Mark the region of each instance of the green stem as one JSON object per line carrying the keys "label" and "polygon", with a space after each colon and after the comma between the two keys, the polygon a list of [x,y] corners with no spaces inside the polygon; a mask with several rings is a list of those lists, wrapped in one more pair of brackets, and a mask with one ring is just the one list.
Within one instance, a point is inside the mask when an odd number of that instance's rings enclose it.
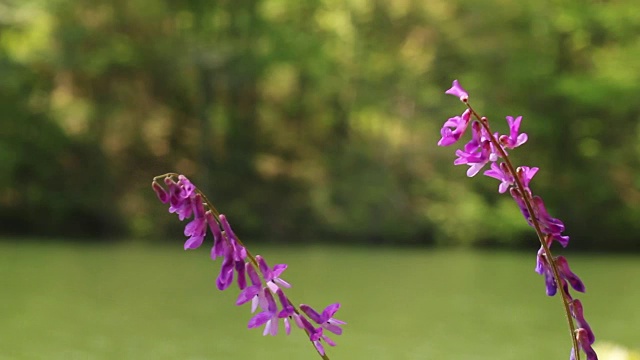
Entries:
{"label": "green stem", "polygon": [[[219,218],[220,217],[220,213],[215,207],[208,199],[204,193],[200,189],[196,187],[196,192],[201,195],[204,205],[212,212],[214,216],[216,221],[221,225]],[[259,269],[259,265],[256,259],[250,252],[246,247],[242,241],[236,235],[236,240],[241,246],[245,248],[248,257],[255,268]],[[177,177],[180,175],[176,173],[165,173],[167,174],[160,175],[153,178],[153,181],[157,181],[157,179],[169,177],[170,178]],[[292,303],[289,297],[286,297],[293,309],[298,316],[302,316],[299,309]],[[326,353],[322,355],[314,345],[314,348],[318,354],[322,359],[326,360],[330,360]],[[262,278],[262,280],[266,282],[262,273],[259,270],[258,272]],[[311,334],[306,330],[308,329],[303,329],[309,337]],[[229,239],[223,236],[223,240],[229,242]]]}
{"label": "green stem", "polygon": [[576,354],[576,360],[580,360],[580,353],[575,333],[575,327],[571,313],[570,305],[571,301],[563,288],[559,270],[546,239],[541,229],[540,223],[535,214],[531,201],[531,199],[507,154],[500,142],[494,136],[489,126],[487,119],[479,116],[477,112],[472,108],[470,104],[467,102],[465,103],[471,112],[478,120],[483,128],[487,131],[490,141],[498,150],[515,182],[516,187],[521,194],[530,216],[531,221],[544,251],[545,256],[553,271],[553,274],[556,284],[560,291],[562,300],[575,354]]}

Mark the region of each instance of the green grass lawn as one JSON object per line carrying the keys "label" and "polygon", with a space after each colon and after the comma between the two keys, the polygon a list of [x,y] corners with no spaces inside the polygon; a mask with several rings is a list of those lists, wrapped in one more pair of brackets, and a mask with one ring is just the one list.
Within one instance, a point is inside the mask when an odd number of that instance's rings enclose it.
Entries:
{"label": "green grass lawn", "polygon": [[[224,292],[216,290],[215,281],[220,264],[208,259],[208,249],[184,252],[180,240],[173,247],[166,245],[90,245],[7,241],[0,244],[0,284],[2,291],[0,311],[0,359],[319,359],[303,333],[295,330],[291,336],[263,337],[261,329],[248,330],[246,325],[251,316],[248,306],[234,306],[238,290],[235,286]],[[568,359],[570,343],[559,298],[545,297],[543,279],[533,272],[536,254],[404,249],[400,250],[345,247],[258,247],[270,264],[285,262],[290,266],[283,276],[295,286],[287,292],[292,301],[320,308],[339,300],[343,305],[336,317],[348,322],[343,335],[333,337],[339,346],[327,350],[332,359]],[[598,341],[608,341],[639,348],[640,308],[640,256],[582,255],[568,254],[570,263],[587,285],[588,293],[580,297]]]}

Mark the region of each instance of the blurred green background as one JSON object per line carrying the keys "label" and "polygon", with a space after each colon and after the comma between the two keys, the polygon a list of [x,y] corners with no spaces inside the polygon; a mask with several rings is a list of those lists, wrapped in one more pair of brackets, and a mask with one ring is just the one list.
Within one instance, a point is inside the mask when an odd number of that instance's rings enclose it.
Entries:
{"label": "blurred green background", "polygon": [[530,135],[527,145],[511,153],[516,164],[541,167],[531,189],[543,197],[552,215],[565,221],[571,249],[591,252],[568,257],[589,288],[584,302],[598,338],[640,348],[637,341],[640,263],[636,255],[613,255],[640,250],[640,214],[640,7],[635,0],[608,1],[408,0],[310,0],[166,1],[132,0],[0,0],[0,250],[5,309],[0,308],[0,359],[141,358],[252,358],[265,352],[287,358],[310,358],[314,352],[300,341],[262,339],[258,330],[248,335],[238,318],[249,320],[244,308],[231,310],[234,294],[219,294],[213,286],[217,268],[203,254],[181,253],[183,225],[160,204],[149,187],[153,176],[172,171],[188,175],[228,217],[249,248],[290,264],[296,299],[319,307],[342,300],[349,328],[336,350],[337,358],[360,359],[487,358],[563,358],[569,354],[559,302],[544,297],[542,279],[532,272],[537,241],[509,196],[497,194],[498,181],[487,177],[466,178],[466,168],[452,165],[455,147],[437,148],[441,123],[464,110],[462,104],[444,93],[457,78],[469,92],[474,107],[492,120],[496,130],[506,132],[505,115],[524,115],[522,130]]}

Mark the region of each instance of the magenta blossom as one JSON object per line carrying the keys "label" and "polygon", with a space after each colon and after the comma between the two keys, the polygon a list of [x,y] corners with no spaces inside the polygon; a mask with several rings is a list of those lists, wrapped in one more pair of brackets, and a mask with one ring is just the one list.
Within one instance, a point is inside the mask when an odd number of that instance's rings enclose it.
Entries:
{"label": "magenta blossom", "polygon": [[445,94],[447,94],[459,97],[460,101],[467,103],[468,101],[468,93],[462,87],[459,83],[458,80],[454,80],[452,84],[452,87],[445,92]]}
{"label": "magenta blossom", "polygon": [[461,150],[456,150],[456,155],[458,158],[454,161],[454,165],[466,164],[470,166],[467,172],[467,177],[472,177],[476,175],[490,160],[491,154],[491,144],[487,141],[483,141],[480,145],[480,151],[474,152],[468,152]]}
{"label": "magenta blossom", "polygon": [[442,138],[438,141],[438,146],[448,146],[453,144],[458,141],[465,131],[469,123],[471,113],[468,108],[461,116],[456,116],[447,120],[444,124],[441,130],[441,134]]}
{"label": "magenta blossom", "polygon": [[572,315],[576,320],[578,328],[583,328],[587,333],[587,340],[590,345],[595,342],[595,336],[592,331],[591,328],[587,322],[584,317],[584,312],[582,304],[579,299],[574,299],[571,304]]}
{"label": "magenta blossom", "polygon": [[556,256],[556,262],[561,278],[565,279],[571,286],[575,290],[583,293],[586,291],[585,286],[581,280],[576,274],[572,272],[566,259],[564,256]]}
{"label": "magenta blossom", "polygon": [[548,212],[546,208],[542,199],[538,196],[534,196],[532,200],[534,211],[544,233],[549,234],[559,234],[564,231],[565,227],[562,221],[558,219],[551,217]]}
{"label": "magenta blossom", "polygon": [[205,215],[210,230],[213,236],[213,244],[210,255],[212,260],[215,260],[219,257],[224,256],[227,250],[226,249],[231,245],[223,237],[220,227],[212,212],[208,211]]}
{"label": "magenta blossom", "polygon": [[325,352],[324,347],[321,340],[324,340],[328,345],[333,346],[337,345],[329,338],[323,334],[323,327],[314,328],[312,324],[303,316],[295,316],[296,323],[299,327],[306,331],[308,335],[311,342],[312,342],[318,353],[324,356]]}
{"label": "magenta blossom", "polygon": [[277,335],[278,331],[278,312],[277,305],[272,295],[269,291],[265,291],[264,301],[261,301],[260,306],[263,311],[257,314],[249,321],[248,326],[250,328],[254,328],[260,326],[264,324],[265,326],[263,333],[264,337],[268,334],[272,336]]}
{"label": "magenta blossom", "polygon": [[231,284],[233,282],[235,265],[235,261],[232,256],[230,252],[227,252],[222,262],[220,272],[216,280],[216,284],[219,290],[224,290],[228,288]]}
{"label": "magenta blossom", "polygon": [[322,314],[319,313],[311,307],[305,304],[300,304],[300,309],[312,320],[323,328],[337,335],[342,335],[342,330],[341,326],[347,323],[346,322],[333,318],[333,315],[338,311],[340,307],[340,303],[335,303],[328,306],[323,310]]}
{"label": "magenta blossom", "polygon": [[241,305],[249,301],[252,301],[252,305],[251,312],[254,313],[258,305],[261,300],[260,299],[264,297],[264,289],[262,285],[262,282],[254,267],[251,263],[246,263],[246,272],[250,280],[252,285],[245,288],[241,291],[236,301],[236,305]]}
{"label": "magenta blossom", "polygon": [[522,184],[525,188],[529,188],[529,184],[534,175],[538,172],[539,168],[535,167],[521,166],[516,169],[517,174],[522,183]]}
{"label": "magenta blossom", "polygon": [[161,202],[165,204],[169,202],[169,193],[159,184],[155,181],[153,181],[152,184],[152,188]]}
{"label": "magenta blossom", "polygon": [[[587,360],[598,360],[597,354],[592,347],[590,341],[590,337],[589,333],[586,329],[582,328],[578,328],[575,332],[575,334],[578,344],[587,356]],[[572,348],[571,354],[570,356],[570,360],[575,360],[576,358],[575,352],[579,350]]]}
{"label": "magenta blossom", "polygon": [[187,177],[183,175],[179,175],[178,178],[178,186],[179,184],[181,190],[180,195],[181,197],[185,198],[189,198],[193,196],[195,194],[196,188]]}
{"label": "magenta blossom", "polygon": [[180,222],[192,216],[193,212],[192,198],[182,196],[186,193],[182,189],[179,184],[174,182],[172,178],[165,178],[165,182],[169,189],[169,201],[170,205],[169,212],[171,213],[175,213],[178,215]]}
{"label": "magenta blossom", "polygon": [[224,230],[225,237],[226,237],[232,250],[232,254],[234,258],[234,260],[239,261],[243,261],[247,257],[247,253],[245,248],[238,242],[237,238],[230,225],[225,215],[220,214],[219,219],[222,226]]}
{"label": "magenta blossom", "polygon": [[515,120],[512,116],[507,116],[506,119],[508,123],[510,131],[510,135],[503,135],[499,137],[500,142],[507,148],[513,149],[525,143],[528,139],[528,135],[525,133],[519,133],[519,129],[522,118],[522,116],[518,116]]}
{"label": "magenta blossom", "polygon": [[277,289],[276,293],[282,306],[282,310],[278,313],[278,317],[283,319],[285,327],[285,332],[289,336],[291,328],[290,324],[289,319],[296,315],[295,310],[290,301],[281,289]]}
{"label": "magenta blossom", "polygon": [[264,279],[267,283],[267,286],[275,293],[280,286],[287,288],[289,288],[292,286],[287,282],[279,277],[286,270],[287,266],[286,264],[277,264],[271,269],[267,264],[263,257],[257,254],[256,259],[259,265],[260,269]]}
{"label": "magenta blossom", "polygon": [[514,179],[508,170],[506,163],[500,163],[499,165],[495,162],[491,162],[491,169],[484,172],[484,175],[487,176],[492,177],[501,181],[499,188],[499,193],[503,193],[507,191],[510,186],[514,184]]}
{"label": "magenta blossom", "polygon": [[[538,252],[536,266],[536,272],[544,276],[548,296],[554,296],[557,290],[557,286],[551,265],[548,261],[543,248],[541,247]],[[582,281],[576,274],[572,272],[565,257],[563,256],[557,256],[555,260],[563,286],[567,283],[575,290],[581,292],[585,293],[585,287]],[[566,291],[566,292],[568,296],[568,291]]]}
{"label": "magenta blossom", "polygon": [[191,237],[184,243],[184,249],[195,249],[201,246],[205,237],[207,229],[207,223],[204,208],[200,194],[196,194],[192,203],[193,207],[194,218],[191,222],[187,224],[184,230],[184,235]]}

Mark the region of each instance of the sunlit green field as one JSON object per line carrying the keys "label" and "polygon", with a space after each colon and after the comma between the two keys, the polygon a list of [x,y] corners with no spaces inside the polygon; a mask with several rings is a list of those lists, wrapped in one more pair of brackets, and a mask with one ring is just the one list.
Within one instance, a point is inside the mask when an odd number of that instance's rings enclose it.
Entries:
{"label": "sunlit green field", "polygon": [[[238,292],[235,286],[222,293],[214,287],[219,264],[208,259],[208,249],[184,252],[179,241],[174,245],[94,245],[0,242],[0,359],[319,359],[301,331],[295,331],[291,336],[263,337],[261,329],[247,330],[246,325],[251,316],[248,306],[237,307],[233,304]],[[559,298],[545,297],[543,279],[533,272],[536,254],[340,247],[262,247],[261,252],[271,264],[285,262],[290,265],[283,277],[295,286],[287,293],[293,301],[321,308],[338,300],[343,304],[336,317],[349,322],[342,337],[334,337],[339,346],[327,350],[332,359],[568,359],[570,343]],[[640,256],[584,255],[568,254],[571,264],[587,285],[588,293],[581,297],[598,341],[640,348]]]}

